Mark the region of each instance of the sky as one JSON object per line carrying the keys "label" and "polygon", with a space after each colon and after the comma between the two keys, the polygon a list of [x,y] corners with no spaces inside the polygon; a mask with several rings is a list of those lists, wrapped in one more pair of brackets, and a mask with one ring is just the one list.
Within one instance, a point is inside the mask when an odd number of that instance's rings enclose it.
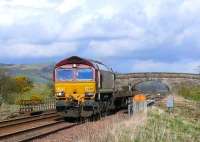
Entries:
{"label": "sky", "polygon": [[0,63],[27,64],[36,63],[57,62],[62,59],[74,55],[99,60],[110,66],[117,72],[180,72],[197,73],[197,68],[200,64],[200,0],[118,0],[103,0],[99,1],[93,0],[0,0]]}

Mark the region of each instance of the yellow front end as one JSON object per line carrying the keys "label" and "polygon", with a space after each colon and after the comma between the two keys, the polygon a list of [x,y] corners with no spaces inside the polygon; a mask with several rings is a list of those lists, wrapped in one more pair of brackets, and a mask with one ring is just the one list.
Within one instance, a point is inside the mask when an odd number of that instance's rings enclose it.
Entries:
{"label": "yellow front end", "polygon": [[96,90],[96,85],[95,81],[69,81],[65,82],[55,82],[55,88],[56,96],[57,100],[66,100],[66,102],[75,101],[79,104],[83,103],[86,99],[93,99],[95,98]]}

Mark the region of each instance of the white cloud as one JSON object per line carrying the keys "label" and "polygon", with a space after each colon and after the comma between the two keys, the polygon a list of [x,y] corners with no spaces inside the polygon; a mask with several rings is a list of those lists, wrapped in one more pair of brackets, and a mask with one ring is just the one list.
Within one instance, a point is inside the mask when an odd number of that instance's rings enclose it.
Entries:
{"label": "white cloud", "polygon": [[14,17],[11,15],[7,15],[0,13],[0,20],[1,18],[0,22],[0,26],[4,26],[11,25],[14,23]]}
{"label": "white cloud", "polygon": [[148,2],[147,3],[145,2],[147,1],[143,2],[147,4],[143,4],[145,5],[144,6],[144,10],[143,8],[145,15],[146,15],[148,20],[151,21],[151,20],[155,20],[156,17],[159,16],[160,12],[162,9],[162,1],[152,0],[148,0]]}
{"label": "white cloud", "polygon": [[16,7],[27,8],[25,7],[34,8],[52,8],[54,7],[54,3],[49,1],[50,0],[27,0],[29,1],[25,0],[1,0],[0,2],[0,6],[3,6],[1,7],[5,6],[14,7],[12,8]]}
{"label": "white cloud", "polygon": [[176,62],[169,63],[163,62],[159,62],[151,60],[136,60],[138,61],[133,61],[132,64],[131,70],[135,72],[147,72],[152,71],[152,72],[156,71],[165,72],[180,72],[197,73],[197,69],[200,64],[200,59],[199,61],[189,60],[184,60]]}
{"label": "white cloud", "polygon": [[24,0],[14,0],[6,1],[8,0],[3,0],[1,1],[0,2],[0,27],[3,26],[15,26],[19,24],[23,23],[30,19],[34,19],[36,15],[37,16],[41,16],[47,9],[48,8],[53,8],[53,4],[50,3],[46,0],[36,1],[32,0],[28,1]]}
{"label": "white cloud", "polygon": [[137,50],[139,50],[141,48],[138,44],[138,42],[130,39],[114,39],[116,40],[104,41],[105,42],[99,41],[92,41],[89,43],[88,52],[92,52],[94,56],[104,57],[117,56],[123,55],[127,53],[127,52],[131,52]]}
{"label": "white cloud", "polygon": [[61,13],[61,14],[66,13],[70,11],[83,5],[84,5],[85,0],[65,0],[59,4],[56,8],[57,11]]}
{"label": "white cloud", "polygon": [[103,7],[96,12],[101,15],[102,17],[103,15],[103,18],[107,19],[111,19],[112,17],[118,13],[117,9],[113,7],[108,5],[108,6]]}
{"label": "white cloud", "polygon": [[53,57],[63,55],[68,55],[71,53],[75,52],[78,48],[78,46],[74,43],[69,43],[57,42],[59,43],[55,43],[44,45],[37,45],[22,43],[17,43],[9,44],[5,47],[1,48],[1,57],[5,57],[8,56],[18,58],[22,58],[26,56],[30,57],[28,58],[49,57]]}
{"label": "white cloud", "polygon": [[194,15],[195,17],[198,12],[199,14],[200,2],[199,0],[184,0],[182,4],[180,5],[179,10],[180,14],[186,16],[185,18],[190,18],[191,16],[193,17]]}

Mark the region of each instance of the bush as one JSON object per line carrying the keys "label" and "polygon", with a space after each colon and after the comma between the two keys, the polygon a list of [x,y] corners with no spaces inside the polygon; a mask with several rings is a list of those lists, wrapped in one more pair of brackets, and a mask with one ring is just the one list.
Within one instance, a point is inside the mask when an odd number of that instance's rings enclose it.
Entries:
{"label": "bush", "polygon": [[33,95],[28,98],[21,98],[16,101],[16,104],[21,105],[29,105],[42,104],[44,101],[42,97],[40,96],[42,95],[35,95],[37,94]]}
{"label": "bush", "polygon": [[18,91],[18,92],[23,93],[29,91],[33,88],[33,82],[28,78],[24,76],[16,76],[14,79],[16,83]]}
{"label": "bush", "polygon": [[31,101],[35,102],[36,103],[43,103],[44,100],[43,99],[41,96],[42,95],[32,95],[31,97]]}
{"label": "bush", "polygon": [[24,76],[18,76],[14,78],[8,75],[6,71],[7,70],[4,70],[0,69],[0,91],[1,89],[0,96],[2,97],[0,101],[3,102],[10,104],[15,104],[17,99],[19,95],[20,93],[20,95],[32,89],[33,87],[33,82],[28,78]]}
{"label": "bush", "polygon": [[18,94],[17,95],[18,91],[17,85],[16,83],[12,78],[8,77],[3,77],[5,78],[2,78],[0,82],[1,82],[0,85],[1,94],[3,101],[9,104],[14,104],[15,102],[15,100]]}

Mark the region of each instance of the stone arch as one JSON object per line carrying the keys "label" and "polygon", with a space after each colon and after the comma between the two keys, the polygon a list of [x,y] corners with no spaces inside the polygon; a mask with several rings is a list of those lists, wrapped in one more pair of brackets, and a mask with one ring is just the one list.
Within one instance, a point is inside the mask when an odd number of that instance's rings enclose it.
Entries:
{"label": "stone arch", "polygon": [[[162,80],[158,79],[154,79],[150,80],[142,80],[139,82],[135,84],[134,83],[134,88],[135,90],[144,92],[146,91],[144,90],[143,91],[141,87],[144,87],[142,88],[145,89],[145,87],[151,87],[151,88],[151,90],[145,90],[147,91],[151,92],[152,94],[153,92],[153,90],[157,92],[154,93],[158,92],[156,93],[161,93],[161,91],[165,91],[165,93],[169,93],[171,90],[170,91],[170,86]],[[162,88],[164,90],[158,90]],[[160,88],[155,88],[157,87],[162,87]],[[150,89],[150,88],[146,88],[146,89]]]}

